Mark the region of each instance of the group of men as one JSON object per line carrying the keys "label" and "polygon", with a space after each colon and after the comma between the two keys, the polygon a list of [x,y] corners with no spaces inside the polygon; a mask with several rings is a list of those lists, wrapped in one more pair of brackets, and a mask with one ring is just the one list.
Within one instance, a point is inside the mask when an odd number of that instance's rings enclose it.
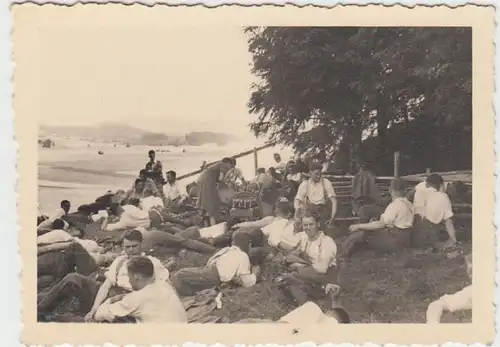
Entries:
{"label": "group of men", "polygon": [[[137,322],[187,322],[187,315],[181,298],[194,295],[202,290],[230,286],[251,287],[259,281],[262,267],[271,264],[282,265],[282,275],[274,279],[282,290],[296,305],[298,310],[310,310],[316,299],[327,298],[333,307],[325,314],[333,321],[344,323],[349,321],[347,313],[336,304],[340,288],[337,275],[337,243],[325,231],[335,220],[338,205],[335,190],[331,182],[322,175],[322,167],[314,162],[310,165],[309,178],[300,182],[292,202],[284,196],[277,198],[272,215],[264,216],[261,220],[244,222],[227,220],[211,227],[219,227],[220,232],[213,234],[200,225],[200,219],[172,218],[172,214],[164,211],[169,207],[183,205],[183,200],[175,198],[186,194],[175,188],[175,174],[167,174],[167,185],[162,181],[161,164],[150,150],[150,161],[139,180],[144,186],[151,186],[150,193],[137,197],[130,193],[117,195],[121,200],[94,214],[92,219],[104,234],[116,231],[121,232],[121,255],[108,251],[72,228],[66,220],[70,207],[69,201],[61,201],[61,210],[42,223],[45,231],[38,236],[39,262],[39,286],[43,286],[45,273],[50,273],[49,279],[58,283],[44,293],[40,293],[38,303],[39,316],[47,318],[68,296],[78,298],[78,309],[86,321],[120,321],[132,319]],[[435,246],[442,225],[449,235],[444,247],[451,247],[457,242],[451,218],[453,214],[448,196],[442,191],[443,179],[438,175],[429,175],[424,183],[417,186],[414,193],[407,194],[403,180],[392,180],[390,190],[392,200],[382,213],[377,216],[377,202],[370,186],[373,175],[363,167],[353,180],[353,186],[362,181],[361,189],[353,189],[359,215],[369,215],[369,221],[349,226],[350,234],[340,248],[341,255],[350,255],[358,244],[384,251],[399,251],[411,245],[419,247]],[[467,292],[461,295],[462,301],[445,296],[429,308],[428,321],[436,321],[443,310],[460,307],[469,298]],[[211,255],[205,266],[176,269],[186,249]],[[166,263],[146,253],[158,246],[177,248],[177,254]],[[105,275],[99,275],[99,267],[108,267]]]}

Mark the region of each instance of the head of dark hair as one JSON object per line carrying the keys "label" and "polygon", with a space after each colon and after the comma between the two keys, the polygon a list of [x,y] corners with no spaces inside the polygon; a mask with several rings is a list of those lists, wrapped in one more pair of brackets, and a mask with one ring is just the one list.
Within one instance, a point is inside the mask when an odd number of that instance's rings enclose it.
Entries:
{"label": "head of dark hair", "polygon": [[148,155],[153,154],[155,154],[155,151],[153,150],[149,150],[148,153]]}
{"label": "head of dark hair", "polygon": [[130,259],[127,263],[127,269],[130,273],[134,274],[139,275],[146,278],[150,278],[154,276],[154,268],[153,264],[149,258],[144,256],[135,256]]}
{"label": "head of dark hair", "polygon": [[228,157],[224,157],[222,160],[223,163],[230,164],[232,165],[233,163],[232,159]]}
{"label": "head of dark hair", "polygon": [[136,186],[141,182],[143,181],[139,178],[137,178],[134,182],[134,186]]}
{"label": "head of dark hair", "polygon": [[257,171],[258,175],[259,174],[265,173],[265,168],[258,168]]}
{"label": "head of dark hair", "polygon": [[165,173],[168,175],[172,175],[175,179],[176,177],[176,172],[172,170],[170,170]]}
{"label": "head of dark hair", "polygon": [[276,203],[276,212],[282,213],[280,214],[284,215],[288,215],[290,214],[292,210],[292,206],[290,202],[286,201],[280,201]]}
{"label": "head of dark hair", "polygon": [[66,205],[70,205],[70,201],[68,200],[63,200],[60,202],[60,206],[63,207]]}
{"label": "head of dark hair", "polygon": [[136,198],[130,198],[129,201],[129,203],[127,204],[132,205],[138,207],[140,203],[140,199]]}
{"label": "head of dark hair", "polygon": [[250,250],[250,244],[251,240],[249,234],[246,232],[236,232],[233,234],[232,241],[233,245],[237,246],[239,248],[244,252],[248,254],[249,254]]}
{"label": "head of dark hair", "polygon": [[438,174],[430,174],[426,179],[426,183],[437,189],[439,189],[444,182],[444,180],[442,176]]}
{"label": "head of dark hair", "polygon": [[396,178],[391,180],[390,187],[391,190],[397,192],[404,193],[407,187],[407,183],[405,180],[398,178]]}
{"label": "head of dark hair", "polygon": [[109,211],[110,211],[112,215],[118,215],[118,211],[120,204],[115,202],[111,203],[109,207]]}
{"label": "head of dark hair", "polygon": [[62,219],[55,219],[52,224],[52,227],[55,229],[64,229],[65,223]]}
{"label": "head of dark hair", "polygon": [[142,242],[143,241],[143,237],[141,232],[139,230],[135,230],[135,229],[133,230],[129,230],[125,232],[124,232],[122,236],[123,240],[134,241]]}
{"label": "head of dark hair", "polygon": [[147,175],[147,170],[145,169],[141,169],[139,173],[139,176],[146,175]]}

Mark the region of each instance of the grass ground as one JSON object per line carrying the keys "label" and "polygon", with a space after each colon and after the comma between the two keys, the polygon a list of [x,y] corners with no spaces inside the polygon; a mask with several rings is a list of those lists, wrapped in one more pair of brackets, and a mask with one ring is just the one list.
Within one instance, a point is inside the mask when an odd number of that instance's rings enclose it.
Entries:
{"label": "grass ground", "polygon": [[[460,290],[471,282],[466,274],[463,255],[471,252],[470,232],[458,225],[459,233],[463,240],[454,252],[424,254],[415,250],[408,250],[401,254],[383,256],[369,251],[356,252],[350,259],[339,259],[339,283],[342,289],[339,299],[340,303],[350,314],[354,323],[425,323],[425,312],[430,302],[445,294],[450,294]],[[212,314],[223,318],[224,323],[234,322],[245,318],[278,319],[293,309],[293,305],[273,281],[284,270],[273,265],[264,267],[259,281],[254,287],[246,289],[239,288],[224,292],[222,310],[215,310]],[[181,262],[180,267],[203,266],[209,257],[193,253],[189,253]],[[442,322],[449,323],[471,323],[471,312],[459,312],[445,315]],[[325,300],[317,303],[325,310],[329,308],[329,302]],[[336,238],[339,245],[342,238]]]}

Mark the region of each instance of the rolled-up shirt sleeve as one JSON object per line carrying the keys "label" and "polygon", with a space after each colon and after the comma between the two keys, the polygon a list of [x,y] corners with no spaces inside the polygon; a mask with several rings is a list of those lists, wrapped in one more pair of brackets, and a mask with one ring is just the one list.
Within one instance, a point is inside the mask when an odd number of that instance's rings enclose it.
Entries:
{"label": "rolled-up shirt sleeve", "polygon": [[155,280],[158,281],[167,281],[169,278],[169,272],[161,262],[156,258],[150,257],[150,259],[152,262],[154,266],[155,274]]}
{"label": "rolled-up shirt sleeve", "polygon": [[107,301],[100,306],[97,311],[95,315],[96,320],[107,321],[111,321],[117,317],[121,317],[134,316],[134,313],[139,309],[140,303],[137,299],[135,293],[132,293],[125,296],[120,300],[112,304]]}
{"label": "rolled-up shirt sleeve", "polygon": [[383,214],[381,215],[380,220],[387,226],[393,226],[396,220],[397,216],[397,207],[394,203],[390,203],[387,207]]}
{"label": "rolled-up shirt sleeve", "polygon": [[300,207],[300,203],[303,203],[306,197],[307,193],[307,188],[308,184],[307,181],[305,181],[300,184],[295,197],[294,200],[294,206],[296,209]]}

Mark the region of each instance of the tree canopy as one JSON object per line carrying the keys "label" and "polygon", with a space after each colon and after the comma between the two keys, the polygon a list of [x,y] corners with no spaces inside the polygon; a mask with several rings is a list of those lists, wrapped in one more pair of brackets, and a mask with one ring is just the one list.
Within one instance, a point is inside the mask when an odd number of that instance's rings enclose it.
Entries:
{"label": "tree canopy", "polygon": [[380,173],[390,172],[393,152],[400,149],[411,165],[404,165],[403,172],[419,172],[430,166],[433,170],[448,170],[472,167],[472,33],[470,28],[366,27],[247,27],[248,49],[252,56],[252,72],[259,81],[252,86],[252,93],[247,107],[257,118],[250,126],[256,136],[292,146],[299,153],[307,152],[337,154],[337,164],[347,171],[360,158],[371,158]]}

